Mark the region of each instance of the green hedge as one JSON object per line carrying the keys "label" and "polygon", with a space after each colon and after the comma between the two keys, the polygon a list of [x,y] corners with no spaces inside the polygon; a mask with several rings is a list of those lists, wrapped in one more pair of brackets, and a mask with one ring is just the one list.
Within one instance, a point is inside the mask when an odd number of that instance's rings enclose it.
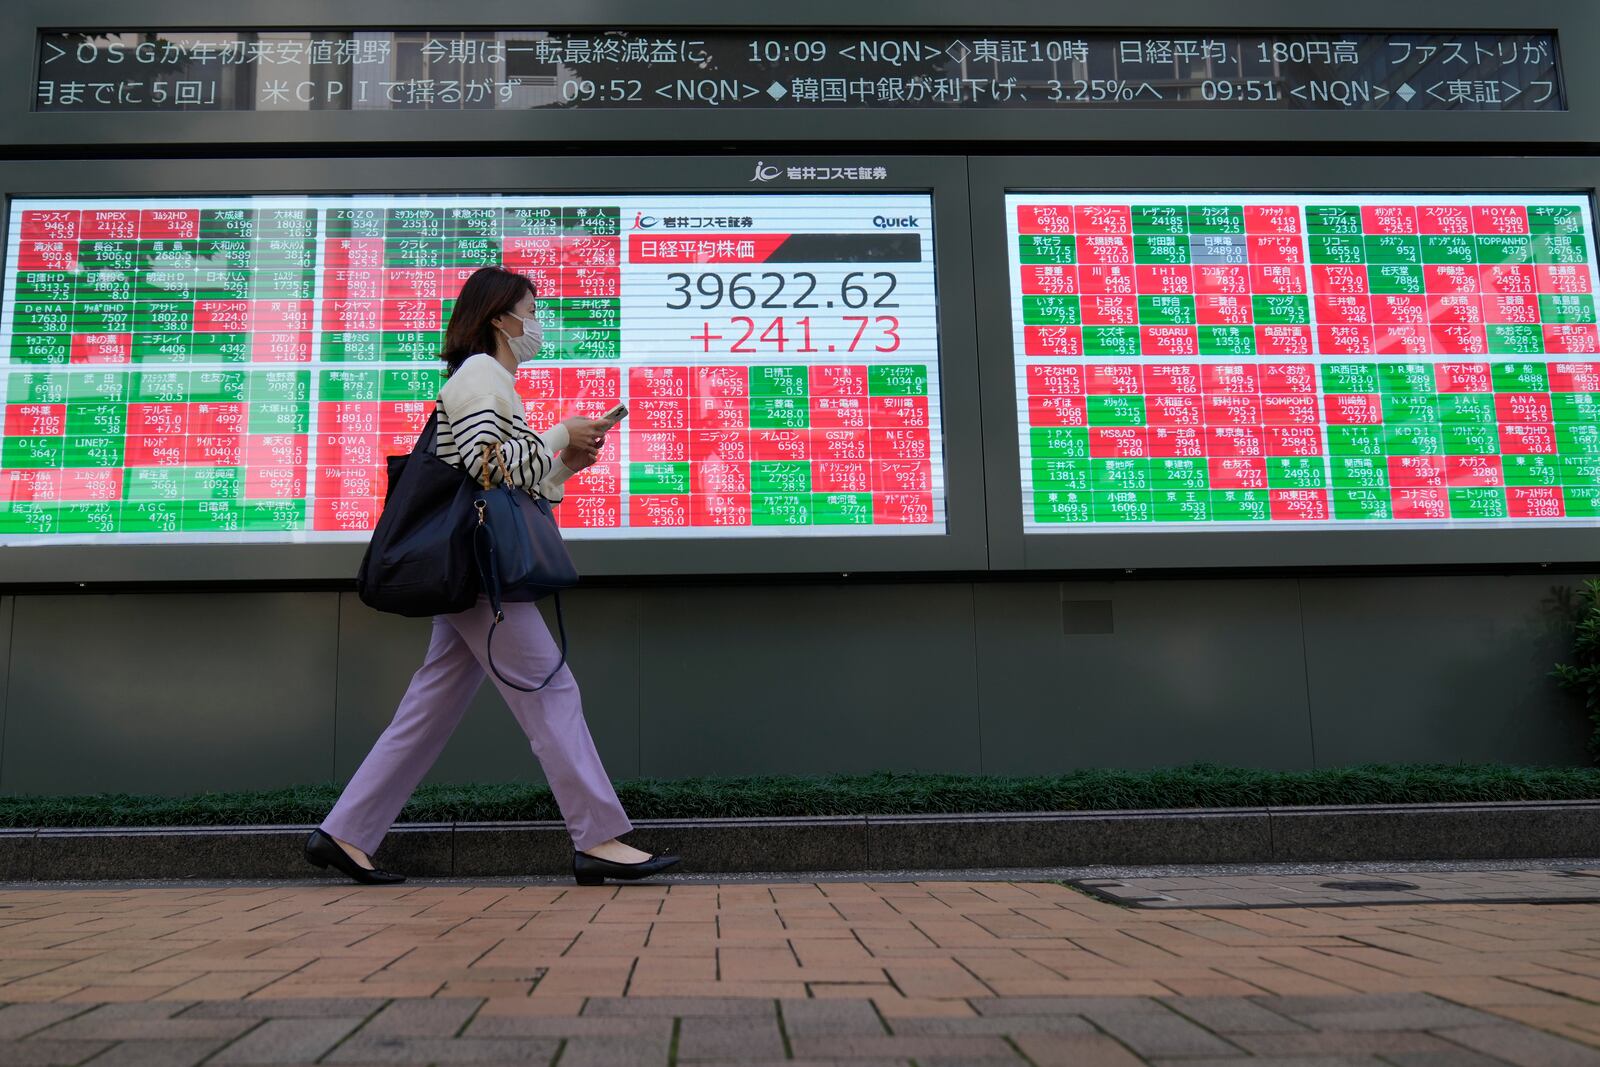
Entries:
{"label": "green hedge", "polygon": [[[916,814],[1484,801],[1600,799],[1600,768],[1520,768],[1494,765],[1370,765],[1330,770],[1277,772],[1199,764],[1158,770],[1086,770],[1051,776],[991,776],[883,772],[855,775],[618,780],[615,787],[630,816],[636,819],[887,814]],[[332,784],[258,792],[214,793],[179,798],[113,794],[69,797],[0,797],[0,827],[39,827],[304,824],[319,822],[338,796],[338,787]],[[547,787],[521,784],[424,785],[400,814],[406,822],[552,820],[561,818]]]}

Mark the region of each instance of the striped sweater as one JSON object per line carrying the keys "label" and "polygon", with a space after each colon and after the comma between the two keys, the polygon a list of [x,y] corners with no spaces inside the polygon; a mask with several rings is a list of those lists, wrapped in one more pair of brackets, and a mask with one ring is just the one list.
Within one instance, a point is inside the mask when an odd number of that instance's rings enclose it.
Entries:
{"label": "striped sweater", "polygon": [[[436,439],[436,454],[442,459],[464,469],[476,480],[481,481],[483,461],[482,445],[499,443],[511,484],[556,503],[564,497],[564,482],[572,473],[557,456],[569,444],[568,428],[559,423],[537,435],[525,422],[523,403],[516,393],[514,376],[492,355],[481,353],[469,356],[444,383],[438,397],[439,418]],[[491,462],[490,481],[498,485],[502,478]]]}

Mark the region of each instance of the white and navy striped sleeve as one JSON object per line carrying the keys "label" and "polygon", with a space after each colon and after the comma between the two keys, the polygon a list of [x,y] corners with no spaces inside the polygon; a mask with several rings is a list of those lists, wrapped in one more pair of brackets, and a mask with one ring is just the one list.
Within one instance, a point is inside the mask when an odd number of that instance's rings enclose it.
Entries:
{"label": "white and navy striped sleeve", "polygon": [[[567,427],[558,423],[540,436],[528,427],[510,374],[497,364],[486,368],[478,357],[468,360],[447,383],[440,396],[440,403],[448,423],[448,435],[461,465],[477,482],[483,480],[484,446],[499,444],[511,484],[556,502],[564,495],[563,476],[570,473],[556,456],[568,443]],[[490,482],[499,483],[500,473],[491,460]]]}

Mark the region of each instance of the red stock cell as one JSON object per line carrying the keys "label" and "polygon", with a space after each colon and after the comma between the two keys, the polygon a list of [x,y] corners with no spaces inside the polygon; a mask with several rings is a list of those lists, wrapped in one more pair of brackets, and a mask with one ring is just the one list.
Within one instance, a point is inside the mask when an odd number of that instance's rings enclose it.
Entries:
{"label": "red stock cell", "polygon": [[1359,325],[1322,325],[1317,328],[1319,347],[1324,354],[1352,355],[1373,353],[1375,349],[1375,337],[1372,327]]}
{"label": "red stock cell", "polygon": [[1480,291],[1485,294],[1522,295],[1533,294],[1539,291],[1539,268],[1523,264],[1492,264],[1480,266],[1478,271]]}
{"label": "red stock cell", "polygon": [[1095,295],[1086,295],[1080,299],[1081,315],[1084,325],[1136,325],[1138,321],[1138,311],[1137,298],[1133,296]]}
{"label": "red stock cell", "polygon": [[385,251],[383,238],[335,238],[324,241],[322,251],[324,269],[333,271],[346,270],[371,271],[375,282],[381,285],[381,273],[384,268]]}
{"label": "red stock cell", "polygon": [[873,459],[888,459],[919,460],[928,459],[931,454],[929,431],[925,429],[872,428],[868,431],[869,439],[869,453]]}
{"label": "red stock cell", "polygon": [[1076,295],[1079,291],[1079,274],[1075,266],[1052,264],[1025,264],[1020,267],[1020,283],[1022,293],[1026,295]]}
{"label": "red stock cell", "polygon": [[[737,462],[748,462],[751,454],[749,435],[744,431],[690,430],[688,437],[688,458],[692,461],[715,459]],[[864,446],[861,458],[865,458]]]}
{"label": "red stock cell", "polygon": [[1152,427],[1200,427],[1204,421],[1200,396],[1148,394],[1146,398],[1146,424]]}
{"label": "red stock cell", "polygon": [[739,527],[751,525],[752,519],[751,501],[747,494],[724,494],[698,495],[692,498],[692,524],[696,526],[723,527]]}
{"label": "red stock cell", "polygon": [[1260,368],[1255,364],[1217,363],[1203,366],[1202,385],[1205,394],[1255,395],[1260,392]]}
{"label": "red stock cell", "polygon": [[540,296],[558,295],[564,297],[581,298],[615,297],[619,295],[620,283],[620,272],[618,268],[589,267],[569,267],[563,270],[560,293],[546,294],[541,289]]}
{"label": "red stock cell", "polygon": [[[307,475],[304,468],[294,467],[258,467],[246,468],[245,495],[247,499],[303,499],[306,494]],[[380,500],[386,489],[386,470],[380,466],[373,469],[374,476],[370,484],[370,494]]]}
{"label": "red stock cell", "polygon": [[1265,459],[1259,457],[1241,456],[1221,456],[1211,455],[1207,461],[1209,484],[1212,489],[1263,489],[1267,484]]}
{"label": "red stock cell", "polygon": [[381,501],[377,499],[359,498],[328,498],[315,500],[313,528],[320,531],[362,531],[374,528],[381,508]]}
{"label": "red stock cell", "polygon": [[1311,328],[1307,326],[1281,325],[1256,325],[1255,330],[1257,353],[1261,356],[1285,356],[1308,355],[1312,352]]}
{"label": "red stock cell", "polygon": [[1476,294],[1429,294],[1427,298],[1429,321],[1435,327],[1449,325],[1477,325],[1483,322],[1482,300]]}
{"label": "red stock cell", "polygon": [[318,434],[317,447],[318,462],[341,467],[371,467],[379,464],[384,457],[380,447],[381,435],[357,434],[330,434]]}
{"label": "red stock cell", "polygon": [[1473,233],[1473,222],[1471,209],[1465,206],[1451,205],[1425,205],[1416,207],[1418,232],[1427,235],[1469,235]]}
{"label": "red stock cell", "polygon": [[694,397],[745,397],[749,396],[748,369],[743,366],[707,366],[690,368],[690,395]]}
{"label": "red stock cell", "polygon": [[126,364],[132,362],[132,334],[74,334],[71,339],[69,360],[74,364]]}
{"label": "red stock cell", "polygon": [[[759,429],[750,431],[750,457],[752,461],[763,462],[790,461],[804,461],[812,458],[812,434],[810,430]],[[858,431],[827,431],[831,433],[862,432]],[[868,450],[870,456],[872,445],[869,437]]]}
{"label": "red stock cell", "polygon": [[1377,426],[1383,423],[1381,396],[1377,394],[1327,394],[1324,398],[1324,414],[1327,425],[1350,426]]}
{"label": "red stock cell", "polygon": [[871,492],[873,488],[872,466],[869,462],[818,459],[812,461],[811,470],[812,488],[814,492]]}
{"label": "red stock cell", "polygon": [[1085,385],[1087,395],[1136,395],[1144,392],[1141,368],[1136,364],[1090,364],[1086,366]]}
{"label": "red stock cell", "polygon": [[926,396],[886,396],[870,398],[871,425],[879,427],[925,428],[929,426],[929,402]]}
{"label": "red stock cell", "polygon": [[1249,273],[1252,291],[1261,295],[1302,295],[1308,293],[1305,267],[1297,265],[1263,264],[1250,266]]}
{"label": "red stock cell", "polygon": [[1449,518],[1448,488],[1440,487],[1394,488],[1390,495],[1394,518],[1405,520],[1443,520]]}
{"label": "red stock cell", "polygon": [[687,399],[666,399],[636,398],[633,403],[627,424],[634,430],[665,430],[669,431],[686,430],[689,424]]}
{"label": "red stock cell", "polygon": [[1434,350],[1430,329],[1420,326],[1380,325],[1373,328],[1374,352],[1381,355],[1402,356],[1416,356],[1429,354]]}
{"label": "red stock cell", "polygon": [[[337,463],[323,464],[319,462],[315,478],[315,493],[318,498],[342,498],[359,499],[382,496],[385,489],[386,476],[383,469],[374,465],[360,465]],[[289,468],[253,468],[252,473],[256,471],[293,471]],[[292,484],[268,479],[263,476],[262,481],[282,487]],[[252,496],[263,495],[254,492]]]}
{"label": "red stock cell", "polygon": [[1250,234],[1272,234],[1293,235],[1301,233],[1299,208],[1293,205],[1278,205],[1256,204],[1244,206],[1245,231]]}
{"label": "red stock cell", "polygon": [[1449,355],[1483,355],[1488,353],[1487,335],[1483,325],[1460,325],[1440,326],[1436,325],[1429,330],[1434,353]]}
{"label": "red stock cell", "polygon": [[1474,230],[1478,235],[1521,235],[1529,233],[1529,221],[1526,207],[1519,205],[1481,205],[1472,207]]}
{"label": "red stock cell", "polygon": [[629,371],[629,396],[633,398],[662,398],[685,397],[689,396],[689,378],[688,367],[631,367]]}
{"label": "red stock cell", "polygon": [[1314,298],[1315,315],[1318,321],[1324,327],[1332,325],[1369,325],[1372,321],[1372,311],[1369,299],[1366,295],[1319,295]]}
{"label": "red stock cell", "polygon": [[1157,357],[1192,356],[1198,353],[1198,332],[1195,326],[1141,326],[1140,333],[1144,354]]}
{"label": "red stock cell", "polygon": [[1557,486],[1514,487],[1507,487],[1507,515],[1513,518],[1555,518],[1565,516],[1563,489]]}
{"label": "red stock cell", "polygon": [[247,332],[253,328],[253,306],[250,300],[197,300],[194,305],[194,331],[198,333],[217,332]]}
{"label": "red stock cell", "polygon": [[1317,392],[1317,381],[1315,365],[1306,363],[1271,363],[1259,365],[1260,390],[1263,394],[1276,393],[1306,394],[1313,395]]}
{"label": "red stock cell", "polygon": [[714,429],[731,430],[747,428],[749,424],[749,405],[746,399],[738,397],[710,397],[700,396],[687,401],[690,427],[697,429]]}
{"label": "red stock cell", "polygon": [[1133,297],[1137,292],[1137,279],[1133,269],[1126,265],[1085,265],[1079,270],[1078,282],[1082,295]]}
{"label": "red stock cell", "polygon": [[1146,395],[1198,395],[1201,391],[1201,365],[1184,363],[1180,364],[1148,364],[1143,369],[1143,387]]}
{"label": "red stock cell", "polygon": [[1269,493],[1269,510],[1271,519],[1279,521],[1318,521],[1330,519],[1330,512],[1326,490],[1320,489],[1271,489]]}
{"label": "red stock cell", "polygon": [[1212,426],[1206,428],[1207,455],[1220,458],[1249,458],[1264,456],[1266,435],[1264,428],[1244,426]]}
{"label": "red stock cell", "polygon": [[24,237],[19,245],[18,268],[23,271],[36,270],[67,272],[75,269],[78,256],[78,242],[73,240],[63,240],[45,237]]}
{"label": "red stock cell", "polygon": [[333,331],[370,332],[379,330],[382,326],[382,308],[377,300],[362,300],[333,299],[322,302],[322,329]]}
{"label": "red stock cell", "polygon": [[932,494],[908,494],[888,493],[874,497],[874,524],[889,525],[924,525],[934,522]]}
{"label": "red stock cell", "polygon": [[607,496],[619,494],[621,490],[621,463],[616,461],[605,461],[596,463],[572,476],[564,483],[565,493],[569,496]]}
{"label": "red stock cell", "polygon": [[1086,267],[1097,265],[1118,265],[1133,266],[1133,241],[1131,236],[1103,234],[1081,233],[1076,239],[1079,262]]}
{"label": "red stock cell", "polygon": [[1196,293],[1200,295],[1229,295],[1247,299],[1251,292],[1251,276],[1249,266],[1241,264],[1200,264],[1193,267]]}
{"label": "red stock cell", "polygon": [[[1266,455],[1270,457],[1298,457],[1323,455],[1322,429],[1314,425],[1266,425],[1264,429]],[[1313,401],[1313,415],[1315,410]]]}
{"label": "red stock cell", "polygon": [[1085,235],[1128,235],[1132,232],[1131,209],[1128,205],[1077,205],[1074,209],[1074,222],[1077,233]]}
{"label": "red stock cell", "polygon": [[1196,427],[1150,427],[1147,436],[1149,455],[1153,458],[1200,458],[1206,455],[1206,439],[1204,430]]}
{"label": "red stock cell", "polygon": [[674,495],[636,495],[629,499],[629,526],[646,528],[680,527],[689,525],[689,505],[690,497]]}
{"label": "red stock cell", "polygon": [[20,235],[25,241],[32,239],[55,240],[76,240],[79,235],[81,212],[73,210],[22,211],[20,218]]}
{"label": "red stock cell", "polygon": [[932,486],[931,464],[926,461],[889,461],[877,460],[872,463],[872,491],[878,493],[930,493]]}
{"label": "red stock cell", "polygon": [[244,439],[244,462],[249,465],[274,466],[303,466],[307,461],[308,435],[281,434],[247,435]]}
{"label": "red stock cell", "polygon": [[1258,235],[1248,238],[1248,261],[1254,264],[1299,265],[1304,263],[1302,246],[1299,237],[1273,236],[1262,236]]}
{"label": "red stock cell", "polygon": [[132,403],[127,406],[127,417],[126,432],[129,436],[138,435],[184,435],[187,431],[188,405],[183,403],[160,404]]}
{"label": "red stock cell", "polygon": [[388,268],[383,273],[383,300],[388,301],[438,301],[445,295],[441,291],[441,273],[439,269],[403,268]]}
{"label": "red stock cell", "polygon": [[1026,355],[1057,357],[1083,355],[1082,328],[1075,326],[1024,326],[1024,351]]}
{"label": "red stock cell", "polygon": [[561,264],[561,237],[553,235],[543,236],[507,236],[502,243],[502,262],[504,266],[522,272],[529,268],[552,268],[558,271]]}
{"label": "red stock cell", "polygon": [[818,459],[849,461],[867,460],[871,452],[871,444],[867,430],[819,430],[812,433],[808,453]]}
{"label": "red stock cell", "polygon": [[1260,397],[1228,394],[1208,394],[1203,399],[1206,425],[1259,426],[1263,421]]}
{"label": "red stock cell", "polygon": [[69,468],[62,471],[63,476],[59,483],[59,499],[63,501],[108,501],[121,499],[123,495],[123,471],[113,468]]}
{"label": "red stock cell", "polygon": [[[1370,308],[1371,321],[1377,324],[1411,325],[1424,326],[1428,323],[1429,307],[1427,298],[1421,295],[1399,294],[1373,294],[1367,301]],[[1324,298],[1318,297],[1319,310]]]}
{"label": "red stock cell", "polygon": [[1149,455],[1148,430],[1140,427],[1095,427],[1088,430],[1090,454],[1094,458],[1145,458]]}
{"label": "red stock cell", "polygon": [[87,240],[133,240],[139,237],[139,214],[136,210],[124,209],[89,209],[82,212],[80,227],[80,238]]}
{"label": "red stock cell", "polygon": [[1416,207],[1409,205],[1363,205],[1361,209],[1363,230],[1367,235],[1402,235],[1418,233],[1418,221]]}
{"label": "red stock cell", "polygon": [[1196,322],[1201,325],[1250,325],[1253,321],[1253,309],[1247,296],[1226,294],[1202,294],[1196,298]]}
{"label": "red stock cell", "polygon": [[1184,265],[1155,265],[1145,264],[1134,267],[1138,293],[1149,295],[1188,295],[1194,293],[1194,279],[1191,267]]}
{"label": "red stock cell", "polygon": [[433,409],[433,403],[420,401],[386,401],[379,404],[380,417],[379,426],[381,433],[405,434],[413,439],[420,434]]}
{"label": "red stock cell", "polygon": [[1032,364],[1026,367],[1027,393],[1032,396],[1085,395],[1084,369],[1079,365],[1060,365]]}
{"label": "red stock cell", "polygon": [[124,464],[128,468],[145,467],[173,467],[183,465],[185,441],[183,434],[129,434],[125,437]]}
{"label": "red stock cell", "polygon": [[1391,485],[1396,488],[1433,487],[1446,485],[1446,465],[1444,456],[1388,456],[1387,461],[1388,476]]}
{"label": "red stock cell", "polygon": [[868,368],[864,365],[820,365],[811,367],[809,373],[809,393],[812,398],[825,397],[868,397]]}
{"label": "red stock cell", "polygon": [[1446,481],[1450,487],[1498,487],[1504,485],[1501,456],[1447,456],[1446,461]]}
{"label": "red stock cell", "polygon": [[314,336],[309,332],[271,331],[267,332],[258,331],[251,335],[251,362],[282,363],[311,362]]}
{"label": "red stock cell", "polygon": [[1275,393],[1263,395],[1260,399],[1261,424],[1268,426],[1317,426],[1320,421],[1317,401],[1313,395]]}
{"label": "red stock cell", "polygon": [[[809,423],[815,429],[865,429],[869,424],[868,399],[860,397],[812,397]],[[732,401],[722,401],[731,404],[740,402]]]}
{"label": "red stock cell", "polygon": [[399,299],[385,299],[381,304],[382,328],[387,331],[436,331],[442,329],[442,304],[437,300]]}
{"label": "red stock cell", "polygon": [[1503,423],[1499,426],[1500,448],[1502,455],[1551,455],[1556,453],[1556,439],[1553,425],[1546,423],[1525,423],[1509,424]]}
{"label": "red stock cell", "polygon": [[1550,394],[1542,392],[1521,392],[1517,393],[1496,393],[1495,406],[1498,420],[1503,423],[1549,423],[1553,422]]}
{"label": "red stock cell", "polygon": [[580,529],[613,528],[621,526],[622,505],[620,496],[580,497],[566,501],[554,510],[560,526]]}
{"label": "red stock cell", "polygon": [[1595,324],[1545,324],[1542,328],[1546,352],[1558,354],[1569,354],[1592,353],[1600,351],[1600,335]]}
{"label": "red stock cell", "polygon": [[1460,393],[1485,393],[1493,391],[1491,367],[1487,362],[1439,362],[1434,364],[1434,371],[1436,390],[1439,394]]}
{"label": "red stock cell", "polygon": [[561,383],[559,369],[552,367],[525,367],[518,367],[515,377],[515,387],[519,396],[525,400],[558,400],[562,395]]}
{"label": "red stock cell", "polygon": [[1481,298],[1482,319],[1485,323],[1533,325],[1540,321],[1540,308],[1537,296],[1530,294],[1497,294],[1487,294]]}
{"label": "red stock cell", "polygon": [[1551,393],[1592,392],[1600,392],[1600,363],[1590,362],[1550,362],[1547,367],[1549,385]]}
{"label": "red stock cell", "polygon": [[243,403],[224,403],[209,401],[187,404],[187,432],[195,434],[242,434],[247,426],[248,406]]}
{"label": "red stock cell", "polygon": [[1074,232],[1073,221],[1073,208],[1069,205],[1019,205],[1017,209],[1017,224],[1019,234],[1070,234]]}
{"label": "red stock cell", "polygon": [[1077,396],[1038,396],[1029,398],[1029,410],[1030,426],[1049,427],[1079,427],[1087,425],[1087,409],[1085,399]]}
{"label": "red stock cell", "polygon": [[53,501],[61,498],[63,475],[62,469],[11,469],[0,471],[0,501],[19,502]]}
{"label": "red stock cell", "polygon": [[1423,266],[1424,290],[1431,295],[1448,294],[1465,295],[1475,295],[1482,290],[1481,274],[1477,266],[1468,264],[1429,264]]}
{"label": "red stock cell", "polygon": [[562,397],[569,400],[588,399],[602,399],[616,402],[621,396],[621,371],[614,367],[563,367],[560,374],[561,392]]}
{"label": "red stock cell", "polygon": [[7,437],[24,436],[59,436],[65,434],[66,404],[24,404],[20,405],[8,405],[5,410],[4,430]]}
{"label": "red stock cell", "polygon": [[1319,294],[1346,295],[1363,295],[1370,292],[1368,268],[1361,264],[1318,264],[1311,267],[1313,291]]}
{"label": "red stock cell", "polygon": [[194,467],[237,467],[243,460],[243,438],[237,435],[189,435],[184,438],[184,465]]}
{"label": "red stock cell", "polygon": [[185,239],[198,239],[200,215],[199,209],[183,209],[161,208],[144,210],[139,213],[139,237],[144,240]]}
{"label": "red stock cell", "polygon": [[1592,282],[1589,265],[1585,264],[1542,264],[1535,267],[1537,291],[1546,294],[1583,294],[1592,292]]}

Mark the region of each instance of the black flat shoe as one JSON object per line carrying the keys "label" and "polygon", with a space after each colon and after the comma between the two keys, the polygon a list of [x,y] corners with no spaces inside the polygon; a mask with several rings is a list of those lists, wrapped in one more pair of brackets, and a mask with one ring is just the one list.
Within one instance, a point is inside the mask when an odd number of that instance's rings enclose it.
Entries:
{"label": "black flat shoe", "polygon": [[644,861],[632,864],[613,862],[575,850],[573,860],[573,871],[577,884],[588,886],[601,885],[606,878],[625,880],[635,880],[649,877],[680,862],[680,857],[673,855],[655,855]]}
{"label": "black flat shoe", "polygon": [[304,846],[304,854],[307,861],[319,868],[333,867],[359,883],[371,885],[384,885],[397,884],[405,881],[405,876],[377,869],[364,868],[354,861],[337,842],[318,828],[309,836]]}

